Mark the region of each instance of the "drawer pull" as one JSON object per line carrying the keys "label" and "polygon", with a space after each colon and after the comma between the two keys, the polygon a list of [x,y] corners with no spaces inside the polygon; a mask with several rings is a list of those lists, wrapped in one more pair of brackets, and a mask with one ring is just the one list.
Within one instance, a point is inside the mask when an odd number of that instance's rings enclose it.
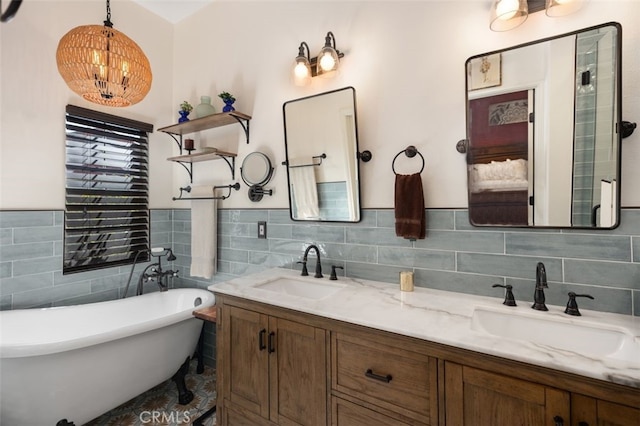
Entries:
{"label": "drawer pull", "polygon": [[259,333],[259,339],[258,337],[259,343],[259,350],[261,351],[265,349],[266,349],[265,337],[266,333],[266,329],[262,329]]}
{"label": "drawer pull", "polygon": [[384,376],[373,373],[372,369],[368,369],[365,373],[365,376],[369,378],[387,383],[388,383],[392,380],[392,376],[388,374]]}
{"label": "drawer pull", "polygon": [[554,424],[554,426],[562,426],[564,425],[564,421],[562,417],[560,416],[556,416],[553,418]]}

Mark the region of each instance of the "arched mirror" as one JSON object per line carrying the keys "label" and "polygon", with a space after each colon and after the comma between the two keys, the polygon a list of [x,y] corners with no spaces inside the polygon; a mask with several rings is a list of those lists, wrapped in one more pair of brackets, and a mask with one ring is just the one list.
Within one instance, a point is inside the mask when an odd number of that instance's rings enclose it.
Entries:
{"label": "arched mirror", "polygon": [[243,161],[241,168],[241,177],[247,186],[249,186],[248,197],[253,202],[257,202],[261,200],[265,194],[271,196],[274,190],[266,190],[262,187],[269,182],[273,174],[274,169],[269,158],[264,153],[258,152],[254,152],[247,155]]}
{"label": "arched mirror", "polygon": [[355,90],[352,86],[341,89],[286,102],[283,106],[286,160],[283,164],[287,166],[290,212],[292,220],[311,221],[354,222],[360,221],[360,197],[358,147]]}
{"label": "arched mirror", "polygon": [[466,63],[469,217],[473,225],[492,226],[598,228],[612,228],[618,225],[620,203],[621,81],[621,29],[618,23],[609,23],[562,35],[472,57]]}

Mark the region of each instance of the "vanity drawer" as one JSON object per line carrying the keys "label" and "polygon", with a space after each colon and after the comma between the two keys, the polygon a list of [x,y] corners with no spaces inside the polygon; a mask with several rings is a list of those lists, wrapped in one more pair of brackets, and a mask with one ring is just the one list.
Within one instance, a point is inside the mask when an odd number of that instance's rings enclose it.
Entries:
{"label": "vanity drawer", "polygon": [[334,391],[343,393],[426,424],[437,424],[437,360],[432,357],[405,349],[402,344],[395,339],[387,342],[378,335],[372,336],[377,340],[371,340],[358,336],[342,333],[332,333],[332,387]]}
{"label": "vanity drawer", "polygon": [[409,424],[402,421],[382,414],[340,398],[332,397],[332,426],[409,426]]}

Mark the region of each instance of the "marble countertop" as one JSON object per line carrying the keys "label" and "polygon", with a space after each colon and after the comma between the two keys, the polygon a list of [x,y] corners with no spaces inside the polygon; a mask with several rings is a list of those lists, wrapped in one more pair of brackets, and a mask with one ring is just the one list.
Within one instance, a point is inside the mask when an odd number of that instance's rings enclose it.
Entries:
{"label": "marble countertop", "polygon": [[[520,302],[518,307],[508,307],[502,304],[502,298],[485,297],[416,287],[413,292],[401,292],[398,284],[394,284],[342,277],[337,282],[325,278],[301,277],[299,271],[275,268],[209,286],[212,292],[240,297],[259,302],[443,344],[603,380],[633,387],[640,388],[640,318],[624,315],[582,310],[582,316],[574,317],[564,314],[564,307],[548,305],[550,311],[542,312],[531,309],[529,303]],[[521,338],[499,337],[472,325],[477,310],[523,318],[553,321],[548,324],[548,333],[557,333],[560,340],[566,331],[565,326],[582,325],[587,327],[619,330],[626,339],[622,349],[614,354],[602,355],[584,353],[531,342],[527,340],[528,329],[523,329]],[[340,287],[332,294],[318,300],[254,287],[278,279],[291,279],[308,283],[311,289],[315,284]],[[587,345],[599,345],[599,340],[592,339]]]}

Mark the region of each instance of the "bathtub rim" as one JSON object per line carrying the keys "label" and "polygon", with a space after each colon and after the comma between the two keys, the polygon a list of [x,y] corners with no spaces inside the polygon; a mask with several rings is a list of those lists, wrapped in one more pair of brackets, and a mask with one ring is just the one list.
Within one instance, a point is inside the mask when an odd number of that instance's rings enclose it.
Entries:
{"label": "bathtub rim", "polygon": [[[133,297],[140,298],[161,297],[165,294],[186,293],[193,293],[193,297],[202,297],[202,304],[147,321],[137,322],[133,324],[103,331],[99,333],[72,338],[43,342],[7,342],[0,333],[0,360],[4,359],[43,356],[82,348],[96,345],[146,332],[191,319],[203,321],[192,315],[194,310],[211,306],[215,304],[215,296],[210,290],[193,288],[170,289],[166,292],[155,292]],[[13,311],[0,311],[0,328],[5,326],[1,324],[3,315],[14,312],[35,311],[44,312],[52,310],[69,310],[79,306],[93,306],[97,305],[106,306],[117,303],[124,299],[117,299],[82,305],[74,305],[45,308],[22,309]]]}

